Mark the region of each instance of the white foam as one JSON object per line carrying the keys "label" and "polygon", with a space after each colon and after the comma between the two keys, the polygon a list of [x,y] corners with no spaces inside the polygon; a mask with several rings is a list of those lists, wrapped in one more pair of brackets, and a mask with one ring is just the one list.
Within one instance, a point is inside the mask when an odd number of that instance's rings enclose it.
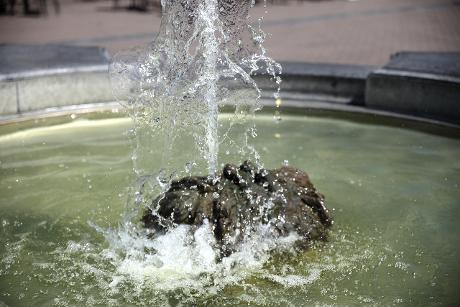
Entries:
{"label": "white foam", "polygon": [[[286,237],[275,237],[269,225],[261,225],[242,242],[238,245],[238,249],[229,256],[219,260],[220,251],[216,243],[210,223],[206,222],[196,230],[188,225],[180,225],[170,230],[165,234],[151,239],[143,232],[131,225],[127,227],[121,226],[116,229],[103,229],[96,227],[97,230],[103,233],[110,247],[102,252],[101,256],[112,264],[115,269],[112,279],[107,286],[113,291],[125,279],[130,280],[140,285],[147,284],[156,289],[169,290],[188,288],[209,292],[209,286],[215,286],[214,291],[229,284],[235,284],[253,272],[259,271],[270,257],[270,252],[275,249],[290,249],[299,237],[293,234]],[[295,281],[284,281],[284,285],[291,286]],[[75,249],[73,242],[68,251]],[[307,277],[310,281],[314,277]],[[81,245],[80,250],[85,249]],[[305,277],[302,282],[306,283]]]}
{"label": "white foam", "polygon": [[305,276],[295,275],[288,275],[282,276],[278,275],[270,274],[265,275],[267,278],[277,283],[287,287],[294,287],[301,286],[309,284],[311,284],[320,278],[321,274],[321,269],[319,268],[314,268],[310,270],[309,275]]}

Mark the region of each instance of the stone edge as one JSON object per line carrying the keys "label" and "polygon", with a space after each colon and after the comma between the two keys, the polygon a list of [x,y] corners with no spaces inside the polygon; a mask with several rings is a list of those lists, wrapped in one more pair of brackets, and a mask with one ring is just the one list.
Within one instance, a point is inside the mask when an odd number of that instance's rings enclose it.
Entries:
{"label": "stone edge", "polygon": [[[424,117],[456,124],[460,124],[460,116],[450,117],[438,112],[436,104],[430,109],[421,111],[416,109],[421,102],[415,101],[413,109],[405,109],[395,103],[402,97],[397,92],[405,87],[408,79],[415,80],[424,80],[428,85],[432,81],[437,84],[452,84],[457,87],[460,83],[459,78],[404,71],[395,71],[366,66],[319,63],[281,62],[283,69],[281,76],[283,80],[281,97],[296,100],[305,100],[314,96],[315,100],[342,105],[349,105],[382,110],[419,117]],[[0,77],[0,116],[19,116],[25,112],[37,112],[44,111],[49,108],[88,104],[115,101],[108,74],[108,64],[99,65],[52,69],[27,72]],[[381,91],[381,81],[376,87],[372,80],[381,75],[390,76],[397,84],[386,88],[386,92]],[[274,89],[273,82],[269,82],[266,74],[259,74],[256,78],[262,89],[267,90]],[[48,87],[53,91],[45,92]],[[271,92],[265,91],[264,96]]]}
{"label": "stone edge", "polygon": [[[349,105],[332,101],[316,95],[309,95],[300,100],[293,97],[283,100],[281,111],[289,113],[289,110],[304,110],[310,113],[310,110],[327,111],[342,113],[358,114],[386,118],[393,118],[397,120],[431,125],[453,129],[460,131],[460,125],[428,118],[404,114],[388,111],[368,108],[361,106]],[[33,120],[71,115],[84,114],[98,112],[110,112],[115,114],[124,113],[123,108],[119,102],[111,101],[109,102],[104,102],[54,107],[48,108],[41,110],[31,111],[19,114],[0,115],[0,125],[4,125]],[[274,108],[275,105],[271,99],[262,98],[261,102],[263,107]]]}

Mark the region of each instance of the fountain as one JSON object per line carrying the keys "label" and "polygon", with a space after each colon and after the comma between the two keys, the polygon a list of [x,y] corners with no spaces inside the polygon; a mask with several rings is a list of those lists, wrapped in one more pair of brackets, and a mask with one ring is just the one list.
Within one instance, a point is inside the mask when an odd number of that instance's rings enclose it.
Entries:
{"label": "fountain", "polygon": [[[162,235],[182,223],[199,227],[210,224],[222,256],[239,250],[238,244],[254,233],[262,223],[267,226],[272,237],[296,234],[305,247],[313,239],[326,239],[326,228],[332,224],[332,219],[324,204],[324,197],[317,192],[306,174],[299,170],[287,167],[271,171],[263,169],[258,154],[251,146],[249,139],[257,134],[254,123],[247,124],[259,108],[260,90],[251,76],[263,69],[272,76],[275,83],[279,85],[281,66],[267,56],[262,44],[263,33],[248,26],[248,16],[251,2],[246,0],[208,1],[164,1],[162,23],[159,36],[151,47],[141,52],[130,52],[121,55],[112,64],[111,72],[118,94],[129,109],[135,123],[134,132],[137,138],[135,158],[138,187],[134,187],[134,209],[125,221],[129,224],[140,208],[146,208],[142,221],[153,232],[149,235],[155,238],[155,232]],[[228,152],[233,151],[232,158],[255,159],[255,167],[248,161],[244,162],[239,169],[231,164],[226,165],[221,175],[217,173],[219,148]],[[162,157],[160,171],[144,166],[151,164],[151,154],[139,152],[150,150],[151,138],[163,138],[163,146],[159,147]],[[219,107],[225,105],[234,109],[234,117],[230,121],[230,127],[222,137],[218,136],[220,128],[218,123]],[[187,153],[178,155],[174,151],[178,138],[193,138],[195,142]],[[191,177],[193,171],[202,164],[207,167],[207,177]],[[176,164],[181,156],[186,174],[175,169],[168,168],[173,160]],[[245,128],[235,137],[230,137],[232,128],[236,123]],[[279,88],[274,96],[277,100]]]}
{"label": "fountain", "polygon": [[[259,91],[252,79],[252,74],[267,70],[277,88],[279,66],[268,58],[261,44],[263,37],[258,27],[252,26],[248,35],[245,25],[249,7],[245,1],[165,1],[164,25],[156,42],[145,50],[129,51],[118,56],[112,66],[113,84],[130,117],[114,113],[68,114],[62,117],[39,120],[0,126],[0,305],[268,305],[454,305],[458,300],[459,187],[458,130],[407,121],[366,115],[284,108],[282,120],[275,113],[279,108],[260,108]],[[205,200],[214,198],[250,207],[258,200],[263,213],[248,210],[242,215],[228,215],[234,224],[225,224],[216,205],[200,217],[189,205],[205,210]],[[322,203],[323,197],[312,185],[307,175],[291,166],[307,169],[317,188],[325,193],[337,223],[327,232],[330,218]],[[295,224],[298,211],[306,210],[312,223]],[[289,209],[282,217],[276,214],[280,207]],[[232,240],[221,240],[227,232]],[[249,187],[254,197],[246,197]]]}

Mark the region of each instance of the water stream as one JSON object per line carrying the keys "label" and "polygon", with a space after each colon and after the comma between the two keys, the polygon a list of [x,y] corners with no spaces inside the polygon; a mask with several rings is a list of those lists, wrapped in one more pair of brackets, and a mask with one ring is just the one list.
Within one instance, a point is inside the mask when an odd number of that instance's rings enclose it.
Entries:
{"label": "water stream", "polygon": [[[225,268],[229,270],[237,263],[250,265],[251,261],[260,265],[260,258],[268,258],[268,251],[283,243],[273,238],[268,227],[260,227],[255,235],[242,244],[241,252],[218,264],[214,239],[207,223],[192,234],[189,226],[172,227],[164,237],[145,241],[148,231],[139,228],[139,213],[149,206],[156,215],[152,200],[169,188],[171,181],[185,176],[206,174],[216,181],[224,163],[240,163],[245,160],[251,160],[262,167],[258,153],[250,142],[257,134],[254,120],[255,112],[260,109],[260,100],[261,93],[252,75],[263,73],[270,77],[275,89],[274,98],[278,98],[281,68],[279,64],[267,56],[263,44],[265,35],[261,29],[261,17],[257,21],[255,27],[249,12],[254,3],[249,0],[172,0],[162,2],[162,21],[159,34],[154,42],[145,48],[130,50],[115,57],[110,69],[115,92],[134,121],[131,137],[134,141],[133,159],[135,179],[124,218],[118,229],[105,230],[95,225],[98,230],[105,235],[115,250],[122,249],[128,261],[143,261],[146,265],[173,266],[178,272],[184,269],[190,274],[214,273]],[[218,122],[219,112],[224,106],[234,114],[226,117],[226,123]],[[184,250],[178,255],[159,255],[171,248],[176,252],[182,243]],[[225,161],[219,161],[219,152],[226,152]],[[176,259],[168,265],[159,259]],[[161,156],[160,164],[152,157]],[[183,150],[184,142],[191,146]],[[155,251],[151,256],[145,250]]]}
{"label": "water stream", "polygon": [[[153,43],[144,49],[131,50],[116,56],[111,67],[112,82],[117,95],[123,102],[136,122],[135,131],[138,139],[137,152],[134,156],[136,172],[142,175],[160,174],[167,183],[171,175],[176,178],[184,174],[176,169],[170,169],[171,160],[182,159],[188,173],[205,165],[208,175],[213,176],[220,167],[217,157],[220,146],[232,151],[243,159],[257,158],[251,152],[247,139],[256,134],[254,126],[247,122],[259,108],[260,91],[252,77],[255,72],[270,74],[275,83],[279,84],[281,67],[267,56],[263,47],[264,33],[258,28],[250,26],[249,8],[254,4],[249,0],[215,0],[197,1],[175,0],[173,1],[162,1],[163,13],[159,35]],[[247,125],[248,131],[237,140],[225,137],[217,139],[219,128],[217,121],[219,110],[224,105],[233,108],[235,114],[234,123]],[[156,134],[164,136],[164,140],[158,144],[159,150],[163,150],[162,171],[149,168],[148,153],[144,157],[142,152],[148,145],[143,144],[143,137],[154,138]],[[177,135],[185,132],[195,139],[194,148],[190,149],[185,158],[173,152],[178,142]]]}

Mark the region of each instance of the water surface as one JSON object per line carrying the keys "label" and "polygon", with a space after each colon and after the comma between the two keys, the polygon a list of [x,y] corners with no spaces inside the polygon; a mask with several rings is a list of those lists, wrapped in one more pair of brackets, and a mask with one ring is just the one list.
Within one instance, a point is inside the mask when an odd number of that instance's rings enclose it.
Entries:
{"label": "water surface", "polygon": [[[279,167],[287,159],[289,164],[307,171],[315,185],[325,196],[329,208],[334,208],[335,223],[329,241],[305,252],[275,254],[263,263],[225,273],[213,272],[188,277],[186,269],[160,270],[140,261],[127,263],[125,256],[111,249],[105,237],[87,222],[106,228],[116,228],[124,211],[132,176],[131,148],[127,132],[132,124],[127,118],[76,119],[64,124],[8,131],[9,126],[0,127],[0,200],[0,302],[14,306],[47,305],[150,305],[186,303],[202,305],[374,305],[379,306],[402,305],[455,305],[460,299],[460,263],[460,225],[460,140],[401,128],[359,123],[344,119],[284,115],[282,121],[275,125],[271,115],[259,115],[256,121],[258,135],[254,144],[267,168]],[[233,160],[223,149],[218,158],[221,163]],[[172,237],[164,248],[180,252]],[[181,146],[185,152],[189,145],[185,141]],[[152,161],[161,160],[153,154]]]}

